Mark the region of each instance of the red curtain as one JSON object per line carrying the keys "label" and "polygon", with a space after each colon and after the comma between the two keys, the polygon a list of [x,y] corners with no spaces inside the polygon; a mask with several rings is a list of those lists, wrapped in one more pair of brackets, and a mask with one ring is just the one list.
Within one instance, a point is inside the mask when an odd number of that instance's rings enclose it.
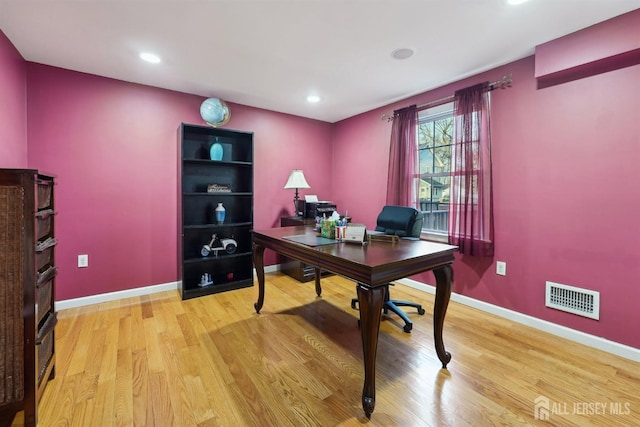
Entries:
{"label": "red curtain", "polygon": [[417,188],[418,182],[416,178],[417,149],[416,142],[418,115],[416,104],[394,112],[394,117],[390,144],[388,180],[387,187],[386,204],[391,205],[417,207]]}
{"label": "red curtain", "polygon": [[477,256],[494,256],[494,246],[493,213],[490,129],[490,88],[488,82],[457,91],[454,96],[454,138],[451,171],[450,207],[449,220],[449,243],[457,246],[462,254]]}

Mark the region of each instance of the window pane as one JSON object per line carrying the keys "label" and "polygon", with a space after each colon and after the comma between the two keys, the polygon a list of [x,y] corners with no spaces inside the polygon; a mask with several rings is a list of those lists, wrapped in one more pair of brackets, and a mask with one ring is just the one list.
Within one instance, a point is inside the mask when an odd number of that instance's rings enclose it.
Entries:
{"label": "window pane", "polygon": [[450,176],[452,152],[452,137],[454,124],[452,106],[448,108],[439,108],[434,114],[429,114],[429,110],[422,113],[418,127],[418,151],[420,183],[419,188],[419,195],[420,209],[423,214],[423,230],[430,232],[446,233],[448,229],[448,213],[450,186],[451,180]]}

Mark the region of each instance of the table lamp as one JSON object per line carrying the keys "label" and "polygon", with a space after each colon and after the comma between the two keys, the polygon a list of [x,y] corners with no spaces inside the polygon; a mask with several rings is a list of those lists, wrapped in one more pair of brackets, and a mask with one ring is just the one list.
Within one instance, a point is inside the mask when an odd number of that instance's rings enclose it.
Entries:
{"label": "table lamp", "polygon": [[300,213],[298,209],[298,199],[299,201],[298,189],[303,188],[308,189],[310,187],[305,178],[302,170],[292,170],[287,182],[284,187],[284,189],[295,189],[294,203],[294,207],[295,217],[299,217]]}

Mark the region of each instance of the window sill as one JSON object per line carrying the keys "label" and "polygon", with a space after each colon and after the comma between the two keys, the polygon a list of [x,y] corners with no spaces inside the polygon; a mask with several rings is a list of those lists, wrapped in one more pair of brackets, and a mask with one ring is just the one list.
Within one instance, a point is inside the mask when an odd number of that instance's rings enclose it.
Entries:
{"label": "window sill", "polygon": [[430,241],[439,243],[443,243],[448,244],[448,235],[446,234],[432,232],[428,232],[423,230],[421,233],[420,238],[422,240]]}

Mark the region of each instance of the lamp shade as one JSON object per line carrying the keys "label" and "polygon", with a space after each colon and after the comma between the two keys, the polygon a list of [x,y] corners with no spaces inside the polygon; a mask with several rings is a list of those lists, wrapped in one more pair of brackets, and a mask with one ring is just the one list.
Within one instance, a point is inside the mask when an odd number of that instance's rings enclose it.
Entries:
{"label": "lamp shade", "polygon": [[311,188],[307,182],[305,178],[302,170],[292,170],[287,182],[284,187],[284,189],[292,189],[307,188],[305,189]]}

